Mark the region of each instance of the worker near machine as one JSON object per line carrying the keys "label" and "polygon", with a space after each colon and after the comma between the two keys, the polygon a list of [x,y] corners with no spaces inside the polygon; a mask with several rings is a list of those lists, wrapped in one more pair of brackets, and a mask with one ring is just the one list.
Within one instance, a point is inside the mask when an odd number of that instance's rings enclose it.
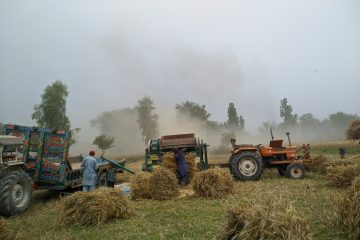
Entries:
{"label": "worker near machine", "polygon": [[344,159],[345,157],[346,152],[345,148],[341,147],[339,147],[339,154],[341,159]]}
{"label": "worker near machine", "polygon": [[188,169],[187,162],[185,156],[186,149],[184,148],[177,150],[175,155],[175,159],[177,167],[178,177],[179,175],[179,181],[181,185],[186,185],[188,182]]}
{"label": "worker near machine", "polygon": [[94,152],[93,150],[89,152],[89,156],[84,158],[81,164],[81,167],[83,171],[82,186],[83,184],[83,192],[91,192],[95,190],[96,179],[97,173],[96,175],[96,171],[98,168],[97,160],[94,158],[95,154],[95,150]]}

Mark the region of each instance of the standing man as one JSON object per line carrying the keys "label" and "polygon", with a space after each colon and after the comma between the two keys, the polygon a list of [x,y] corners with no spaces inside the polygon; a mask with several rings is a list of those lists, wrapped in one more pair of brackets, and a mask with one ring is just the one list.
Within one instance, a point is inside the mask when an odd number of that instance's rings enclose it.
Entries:
{"label": "standing man", "polygon": [[83,171],[83,177],[82,182],[83,188],[83,192],[90,192],[95,190],[96,178],[96,171],[98,168],[97,162],[95,158],[94,159],[95,153],[93,150],[89,152],[89,156],[84,158],[81,164],[81,167]]}
{"label": "standing man", "polygon": [[179,176],[179,180],[181,185],[186,185],[188,181],[188,169],[187,162],[185,156],[186,149],[184,148],[179,150],[178,150],[175,155],[175,160],[177,165],[177,169]]}

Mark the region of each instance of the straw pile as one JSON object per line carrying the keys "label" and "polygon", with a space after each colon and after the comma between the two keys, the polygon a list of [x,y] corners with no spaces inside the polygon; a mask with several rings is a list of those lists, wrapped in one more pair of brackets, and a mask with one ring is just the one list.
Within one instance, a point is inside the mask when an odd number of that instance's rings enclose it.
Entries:
{"label": "straw pile", "polygon": [[76,224],[89,226],[90,225],[99,225],[113,219],[124,219],[133,215],[133,209],[128,199],[119,192],[112,188],[100,188],[93,192],[77,192],[67,197],[62,200],[60,223],[67,226]]}
{"label": "straw pile", "polygon": [[14,239],[14,234],[13,232],[9,227],[5,220],[4,220],[0,218],[0,239],[5,240],[10,240]]}
{"label": "straw pile", "polygon": [[[177,167],[176,162],[174,158],[174,153],[170,152],[164,154],[161,166],[170,170],[175,174],[177,175]],[[195,162],[196,157],[195,155],[191,153],[187,153],[185,157],[187,161],[188,171],[188,182],[189,182],[193,179],[195,172],[199,171],[198,170],[196,164],[196,160]]]}
{"label": "straw pile", "polygon": [[176,198],[179,194],[179,189],[178,180],[173,172],[168,169],[163,167],[159,167],[150,176],[148,185],[149,187],[149,193],[152,199],[159,200],[166,200]]}
{"label": "straw pile", "polygon": [[196,174],[193,181],[193,189],[196,195],[201,196],[207,198],[221,198],[227,195],[232,193],[234,190],[234,181],[231,175],[227,169],[213,168]]}
{"label": "straw pile", "polygon": [[254,204],[243,202],[238,203],[228,211],[228,225],[225,232],[220,235],[219,238],[225,240],[251,240],[255,239],[286,240],[290,239],[299,240],[313,239],[312,238],[308,221],[300,218],[294,208],[289,202],[269,200],[262,203],[257,202]]}
{"label": "straw pile", "polygon": [[355,164],[353,165],[341,166],[343,165],[332,167],[334,166],[327,167],[326,170],[327,174],[326,176],[329,181],[329,185],[332,186],[342,188],[350,186],[353,180],[358,176],[360,176],[360,165]]}
{"label": "straw pile", "polygon": [[339,217],[339,222],[344,226],[347,231],[349,239],[355,240],[360,239],[360,179],[358,176],[352,183],[351,187],[347,189],[344,195],[339,201],[337,205],[337,210]]}
{"label": "straw pile", "polygon": [[306,169],[307,170],[321,173],[325,173],[325,171],[327,164],[328,161],[326,157],[322,155],[319,155],[315,157],[308,160],[304,161],[304,165]]}
{"label": "straw pile", "polygon": [[131,186],[132,198],[135,199],[150,199],[151,197],[149,191],[149,180],[151,175],[150,174],[145,172],[141,172],[141,173],[135,175],[132,179],[130,186]]}

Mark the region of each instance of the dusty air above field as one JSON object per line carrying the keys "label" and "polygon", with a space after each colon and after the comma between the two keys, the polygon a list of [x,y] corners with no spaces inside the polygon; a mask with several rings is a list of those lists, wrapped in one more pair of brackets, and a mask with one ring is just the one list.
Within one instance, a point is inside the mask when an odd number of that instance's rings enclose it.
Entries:
{"label": "dusty air above field", "polygon": [[43,88],[60,78],[68,87],[67,112],[73,126],[81,128],[79,143],[96,134],[98,130],[91,127],[89,122],[105,111],[134,107],[145,94],[153,99],[160,122],[160,133],[169,133],[174,127],[170,124],[175,116],[174,105],[188,100],[205,105],[214,121],[225,122],[228,103],[233,101],[238,111],[245,119],[247,132],[256,132],[259,125],[265,121],[279,121],[279,104],[281,99],[287,98],[297,114],[311,113],[321,120],[338,111],[359,115],[360,103],[357,98],[360,87],[360,28],[359,1],[231,1],[168,1],[156,0],[151,2],[141,0],[137,1],[82,1],[32,2],[0,1],[0,81],[1,85],[0,104],[0,122],[10,122],[26,125],[34,125],[31,116],[34,104],[39,103]]}

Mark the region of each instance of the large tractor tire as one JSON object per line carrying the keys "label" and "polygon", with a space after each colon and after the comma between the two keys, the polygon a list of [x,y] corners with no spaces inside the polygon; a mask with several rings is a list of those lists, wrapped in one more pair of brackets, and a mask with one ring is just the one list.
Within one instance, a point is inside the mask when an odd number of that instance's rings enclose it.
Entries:
{"label": "large tractor tire", "polygon": [[107,187],[108,185],[108,181],[107,177],[106,172],[103,172],[99,175],[98,180],[97,186],[100,187]]}
{"label": "large tractor tire", "polygon": [[7,171],[0,174],[0,215],[9,216],[21,213],[26,211],[30,204],[32,199],[32,180],[28,174],[24,171],[20,170],[14,171]]}
{"label": "large tractor tire", "polygon": [[292,163],[288,165],[286,169],[286,176],[293,179],[302,179],[305,175],[305,169],[303,165],[304,164],[298,163]]}
{"label": "large tractor tire", "polygon": [[263,170],[263,165],[261,157],[255,152],[243,152],[238,155],[234,156],[230,158],[230,167],[231,171],[235,178],[239,179],[240,180],[256,180],[260,178]]}

